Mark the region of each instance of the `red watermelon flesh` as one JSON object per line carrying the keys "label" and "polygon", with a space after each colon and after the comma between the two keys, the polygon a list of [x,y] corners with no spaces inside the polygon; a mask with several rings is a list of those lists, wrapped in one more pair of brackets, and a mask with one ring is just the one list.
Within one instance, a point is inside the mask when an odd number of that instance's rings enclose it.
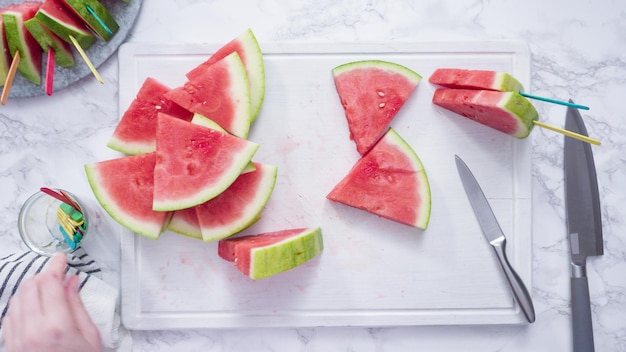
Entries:
{"label": "red watermelon flesh", "polygon": [[1,15],[4,11],[4,9],[0,9],[0,37],[1,35],[0,42],[0,86],[3,86],[6,80],[10,66],[11,62],[11,57],[9,48],[5,33],[5,30]]}
{"label": "red watermelon flesh", "polygon": [[355,141],[358,152],[363,155],[371,148],[386,130],[391,121],[413,92],[421,80],[421,76],[406,67],[393,63],[376,60],[368,60],[349,63],[336,67],[332,70],[336,88],[345,112],[350,132],[350,138]]}
{"label": "red watermelon flesh", "polygon": [[199,220],[203,241],[213,241],[225,238],[243,230],[251,225],[259,219],[259,215],[269,199],[275,185],[277,170],[276,166],[254,163],[254,171],[242,174],[223,192],[211,200],[196,207],[196,213]]}
{"label": "red watermelon flesh", "polygon": [[204,69],[201,74],[188,81],[181,87],[175,88],[164,96],[188,110],[211,119],[233,135],[243,138],[247,137],[251,122],[249,89],[246,72],[236,51]]}
{"label": "red watermelon flesh", "polygon": [[509,134],[518,138],[524,138],[528,136],[534,125],[532,122],[538,119],[538,113],[534,107],[526,98],[515,92],[505,92],[485,90],[455,89],[437,89],[434,94],[432,99],[433,103],[468,118],[502,132]]}
{"label": "red watermelon flesh", "polygon": [[174,211],[171,219],[168,225],[168,230],[180,234],[190,237],[198,239],[202,239],[202,236],[199,222],[195,207],[184,209]]}
{"label": "red watermelon flesh", "polygon": [[154,170],[156,163],[156,153],[150,153],[141,155],[124,157],[86,165],[85,169],[89,183],[98,201],[112,218],[132,231],[149,238],[154,239],[158,238],[169,218],[170,214],[166,212],[157,212],[152,210],[154,183]]}
{"label": "red watermelon flesh", "polygon": [[156,145],[157,160],[154,173],[154,196],[153,209],[159,211],[170,211],[188,208],[201,204],[215,197],[229,187],[237,178],[246,167],[260,145],[232,135],[159,113],[157,118]]}
{"label": "red watermelon flesh", "polygon": [[148,77],[142,85],[135,98],[121,118],[110,139],[107,146],[123,153],[133,155],[151,152],[155,150],[156,142],[157,117],[158,113],[163,113],[189,122],[193,117],[193,113],[181,107],[164,96],[171,90],[171,89],[154,78]]}
{"label": "red watermelon flesh", "polygon": [[389,129],[373,148],[358,161],[349,172],[333,189],[327,196],[328,199],[361,209],[404,224],[426,230],[429,221],[431,204],[430,189],[426,173],[421,162],[413,150],[393,129]]}
{"label": "red watermelon flesh", "polygon": [[2,14],[4,29],[11,55],[14,56],[17,51],[19,51],[21,60],[18,66],[18,71],[28,80],[37,85],[41,85],[41,79],[42,69],[41,65],[42,59],[42,50],[37,42],[28,31],[24,24],[24,22],[34,17],[42,3],[34,2],[25,2],[18,5],[9,5]]}
{"label": "red watermelon flesh", "polygon": [[265,87],[265,80],[264,65],[262,53],[255,36],[252,31],[249,29],[219,49],[206,61],[202,63],[186,74],[187,78],[191,80],[198,77],[211,65],[217,62],[233,52],[237,52],[245,68],[248,78],[250,89],[251,111],[253,121],[260,111],[264,99]]}
{"label": "red watermelon flesh", "polygon": [[251,236],[245,236],[220,240],[218,246],[218,255],[225,260],[234,262],[236,268],[253,279],[265,278],[294,268],[308,261],[320,253],[324,247],[320,228],[297,228],[260,234]]}
{"label": "red watermelon flesh", "polygon": [[73,14],[60,0],[45,0],[36,15],[36,18],[55,34],[68,43],[71,43],[70,35],[74,37],[79,44],[84,49],[89,48],[97,39],[83,23],[80,19]]}
{"label": "red watermelon flesh", "polygon": [[434,71],[429,78],[429,83],[440,85],[448,88],[461,89],[475,89],[518,92],[523,91],[523,85],[508,73],[488,70],[473,70],[450,68],[441,68]]}

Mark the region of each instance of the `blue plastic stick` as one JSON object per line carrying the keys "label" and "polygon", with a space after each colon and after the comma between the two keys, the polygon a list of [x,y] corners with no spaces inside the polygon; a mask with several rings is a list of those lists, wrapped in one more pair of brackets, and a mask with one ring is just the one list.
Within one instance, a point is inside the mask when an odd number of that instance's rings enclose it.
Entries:
{"label": "blue plastic stick", "polygon": [[519,94],[525,97],[538,100],[549,102],[551,103],[563,105],[575,108],[585,110],[589,110],[589,107],[572,103],[568,102],[561,101],[548,98],[541,97],[528,94],[527,93],[519,92]]}
{"label": "blue plastic stick", "polygon": [[87,10],[89,11],[92,16],[94,16],[94,17],[105,30],[108,34],[113,35],[112,31],[108,28],[108,27],[102,20],[95,12],[90,6],[86,5]]}

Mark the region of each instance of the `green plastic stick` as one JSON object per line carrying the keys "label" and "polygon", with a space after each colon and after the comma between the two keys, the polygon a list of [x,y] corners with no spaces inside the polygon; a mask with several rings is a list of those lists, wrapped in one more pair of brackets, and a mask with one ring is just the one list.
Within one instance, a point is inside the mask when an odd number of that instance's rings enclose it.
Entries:
{"label": "green plastic stick", "polygon": [[589,110],[589,107],[581,105],[563,101],[537,96],[521,92],[519,92],[519,94],[525,97],[533,99],[539,100],[556,104],[563,105],[579,109],[585,110]]}

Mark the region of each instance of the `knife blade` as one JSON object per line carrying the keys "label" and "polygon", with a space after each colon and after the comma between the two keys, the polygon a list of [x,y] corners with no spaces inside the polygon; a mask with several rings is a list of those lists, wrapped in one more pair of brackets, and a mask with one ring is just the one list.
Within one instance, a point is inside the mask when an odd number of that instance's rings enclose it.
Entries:
{"label": "knife blade", "polygon": [[478,182],[465,162],[457,155],[455,155],[456,166],[464,188],[479,224],[485,237],[495,251],[501,267],[517,301],[520,306],[522,311],[529,323],[535,322],[535,314],[532,299],[523,281],[512,267],[508,260],[506,253],[506,238]]}
{"label": "knife blade", "polygon": [[[573,344],[574,352],[594,351],[593,331],[588,280],[586,273],[586,261],[588,256],[598,256],[603,254],[603,241],[600,205],[596,171],[592,151],[589,144],[565,136],[564,143],[564,162],[565,196],[568,238],[570,243],[571,267],[571,297]],[[587,131],[579,110],[568,107],[566,115],[565,129],[587,136]]]}

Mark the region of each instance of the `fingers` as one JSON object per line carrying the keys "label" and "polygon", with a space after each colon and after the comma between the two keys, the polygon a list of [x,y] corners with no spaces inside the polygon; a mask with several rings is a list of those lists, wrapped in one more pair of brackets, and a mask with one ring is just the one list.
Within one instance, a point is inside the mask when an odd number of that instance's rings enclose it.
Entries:
{"label": "fingers", "polygon": [[79,280],[78,276],[74,275],[69,279],[66,288],[69,305],[75,320],[77,322],[79,330],[85,339],[93,346],[101,346],[101,339],[99,331],[91,319],[79,295],[79,290],[78,286]]}
{"label": "fingers", "polygon": [[57,278],[64,278],[65,276],[66,268],[67,264],[67,260],[66,256],[62,253],[56,253],[48,262],[44,268],[43,273],[47,273]]}

